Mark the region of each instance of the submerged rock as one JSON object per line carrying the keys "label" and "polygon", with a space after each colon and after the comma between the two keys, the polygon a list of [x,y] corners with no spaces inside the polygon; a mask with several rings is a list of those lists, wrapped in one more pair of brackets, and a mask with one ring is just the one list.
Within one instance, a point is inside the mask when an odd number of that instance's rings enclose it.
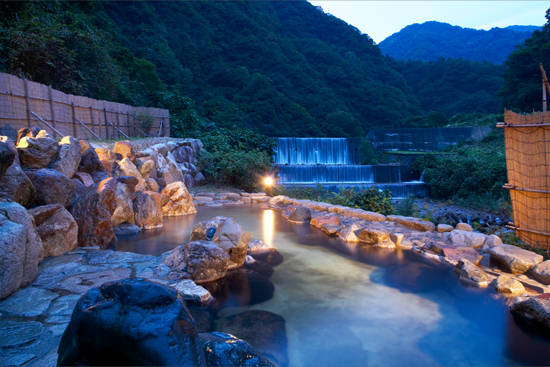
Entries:
{"label": "submerged rock", "polygon": [[75,307],[69,324],[60,342],[58,364],[63,366],[78,365],[145,365],[168,366],[204,366],[205,362],[198,331],[181,295],[173,288],[150,282],[143,279],[130,278],[104,284],[98,288],[91,289],[84,294]]}
{"label": "submerged rock", "polygon": [[538,296],[534,296],[522,301],[516,302],[510,307],[512,313],[516,316],[518,316],[524,320],[546,331],[546,333],[550,332],[550,294],[543,294]]}
{"label": "submerged rock", "polygon": [[221,324],[221,329],[224,333],[228,333],[236,336],[241,339],[248,340],[255,349],[278,364],[283,366],[288,365],[288,359],[286,329],[286,324],[285,319],[281,316],[271,312],[258,310],[253,310],[227,317]]}
{"label": "submerged rock", "polygon": [[217,332],[199,334],[206,360],[207,365],[214,367],[221,366],[266,366],[268,367],[275,366],[259,353],[247,342],[229,334]]}

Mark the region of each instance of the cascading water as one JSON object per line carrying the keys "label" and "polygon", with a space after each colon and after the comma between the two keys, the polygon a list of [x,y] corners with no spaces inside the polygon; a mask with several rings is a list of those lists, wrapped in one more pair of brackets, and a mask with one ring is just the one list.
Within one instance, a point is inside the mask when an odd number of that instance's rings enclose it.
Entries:
{"label": "cascading water", "polygon": [[408,166],[388,165],[359,165],[358,148],[362,139],[330,138],[279,138],[277,153],[275,159],[278,169],[279,183],[284,184],[311,185],[321,184],[333,191],[337,191],[340,187],[375,186],[382,190],[388,189],[392,192],[394,197],[404,197],[411,193],[422,196],[427,196],[427,188],[419,180],[418,173],[413,172]]}

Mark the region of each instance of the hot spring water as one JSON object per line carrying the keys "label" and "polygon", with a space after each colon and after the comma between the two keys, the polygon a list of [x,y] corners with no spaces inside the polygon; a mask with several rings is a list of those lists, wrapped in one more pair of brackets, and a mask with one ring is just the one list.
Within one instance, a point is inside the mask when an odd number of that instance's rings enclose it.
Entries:
{"label": "hot spring water", "polygon": [[[461,286],[451,268],[433,262],[407,250],[387,251],[369,246],[363,247],[341,241],[305,224],[292,224],[281,217],[280,213],[261,209],[259,204],[246,204],[242,207],[207,208],[198,206],[198,213],[190,216],[165,218],[163,229],[145,232],[135,238],[119,241],[118,250],[157,255],[188,242],[194,223],[221,215],[232,217],[251,234],[251,239],[260,239],[277,247],[284,257],[284,262],[275,268],[275,273],[270,279],[275,288],[272,298],[268,299],[253,296],[264,293],[263,289],[236,285],[231,288],[234,294],[214,294],[224,306],[219,313],[220,318],[250,310],[266,310],[285,317],[289,366],[444,365],[550,365],[549,342],[535,331],[514,320],[504,303],[492,298],[497,294],[491,289],[478,289]],[[249,304],[249,300],[260,299],[264,302]]]}

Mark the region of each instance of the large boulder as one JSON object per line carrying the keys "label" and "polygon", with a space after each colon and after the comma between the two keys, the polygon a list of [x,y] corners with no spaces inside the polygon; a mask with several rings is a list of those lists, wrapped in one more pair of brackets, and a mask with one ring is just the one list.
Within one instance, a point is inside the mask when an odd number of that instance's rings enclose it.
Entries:
{"label": "large boulder", "polygon": [[196,154],[192,147],[188,146],[183,146],[176,149],[172,153],[177,163],[182,163],[186,162],[188,163],[192,163],[194,162],[196,158]]}
{"label": "large boulder", "polygon": [[16,150],[15,152],[14,152],[7,143],[0,141],[0,181],[2,180],[5,174],[9,167],[13,164],[15,157],[17,154]]}
{"label": "large boulder", "polygon": [[484,246],[486,239],[487,241],[488,236],[482,233],[475,232],[455,229],[455,230],[451,231],[450,238],[453,245],[465,246],[475,248],[480,248]]}
{"label": "large boulder", "polygon": [[533,278],[542,283],[548,285],[550,284],[550,260],[547,260],[537,265],[533,268],[532,274]]}
{"label": "large boulder", "polygon": [[86,172],[91,176],[95,183],[98,183],[110,177],[109,176],[95,151],[86,140],[80,140],[82,150],[81,151],[81,161],[78,170],[80,172]]}
{"label": "large boulder", "polygon": [[136,186],[135,191],[144,191],[146,188],[146,184],[144,179],[139,171],[133,162],[128,158],[124,158],[124,159],[118,162],[117,169],[114,175],[114,177],[132,176],[138,179],[138,183]]}
{"label": "large boulder", "polygon": [[195,175],[194,179],[196,187],[197,186],[203,186],[207,184],[207,181],[204,175],[200,172],[199,172]]}
{"label": "large boulder", "polygon": [[148,160],[138,165],[137,167],[141,175],[144,179],[149,179],[151,171],[152,172],[154,168],[155,170],[155,165],[153,161],[152,160]]}
{"label": "large boulder", "polygon": [[42,261],[44,257],[44,251],[42,243],[35,226],[33,217],[29,214],[25,208],[18,204],[13,202],[0,202],[0,299],[4,298],[8,296],[20,287],[24,287],[30,285],[35,279],[37,274],[38,266]]}
{"label": "large boulder", "polygon": [[237,337],[248,341],[256,350],[280,365],[288,365],[288,359],[286,329],[286,324],[285,319],[281,316],[271,312],[260,310],[253,310],[230,316],[221,322],[221,331],[231,334]]}
{"label": "large boulder", "polygon": [[50,167],[51,168],[58,171],[63,174],[69,178],[73,178],[79,167],[81,159],[81,147],[80,142],[76,139],[70,136],[64,136],[59,143],[57,154],[55,158]]}
{"label": "large boulder", "polygon": [[41,169],[34,171],[26,171],[26,173],[36,189],[36,205],[62,204],[66,209],[70,206],[75,196],[75,187],[73,181],[65,175],[54,169]]}
{"label": "large boulder", "polygon": [[57,154],[58,144],[44,129],[37,134],[35,138],[28,137],[24,137],[18,142],[17,147],[21,164],[24,168],[33,169],[39,169],[48,167],[56,155]]}
{"label": "large boulder", "polygon": [[155,201],[148,193],[144,192],[138,192],[133,202],[134,219],[136,225],[143,229],[150,229],[161,228],[163,225],[163,214],[161,210],[157,205]]}
{"label": "large boulder", "polygon": [[330,216],[323,216],[313,217],[310,222],[310,225],[319,228],[323,227],[325,224],[332,223],[338,225],[340,224],[340,219],[338,216],[332,215],[328,215]]}
{"label": "large boulder", "polygon": [[78,226],[78,245],[82,247],[98,246],[102,249],[116,247],[116,239],[111,222],[111,217],[115,210],[116,204],[116,199],[117,181],[111,177],[96,184],[90,186],[84,194],[76,199],[70,210]]}
{"label": "large boulder", "polygon": [[196,155],[198,155],[203,147],[204,146],[200,139],[198,139],[186,138],[183,143],[183,146],[188,146],[192,148]]}
{"label": "large boulder", "polygon": [[230,269],[242,266],[244,263],[250,238],[250,233],[246,231],[243,227],[236,223],[233,218],[228,218],[220,224],[211,240],[228,253],[230,257],[230,262],[229,269]]}
{"label": "large boulder", "polygon": [[189,193],[184,183],[182,182],[175,182],[168,185],[160,192],[169,198],[169,200],[162,208],[163,215],[168,216],[178,216],[192,214],[196,213],[196,209],[193,203],[193,199]]}
{"label": "large boulder", "polygon": [[183,173],[181,170],[172,153],[168,152],[166,156],[166,161],[167,167],[171,174],[175,177],[177,181],[183,181]]}
{"label": "large boulder", "polygon": [[121,177],[116,177],[116,180],[120,183],[127,185],[131,193],[133,199],[133,196],[137,190],[136,189],[137,185],[140,183],[139,179],[133,176],[119,176]]}
{"label": "large boulder", "polygon": [[198,222],[193,228],[190,237],[190,241],[205,240],[211,241],[219,225],[228,218],[224,216],[217,216],[210,220]]}
{"label": "large boulder", "polygon": [[433,232],[435,229],[435,224],[431,223],[432,222],[425,221],[419,218],[402,216],[394,215],[387,216],[387,220],[396,222],[404,226],[412,228],[416,230]]}
{"label": "large boulder", "polygon": [[257,240],[253,241],[250,241],[247,250],[247,254],[254,258],[254,259],[265,263],[271,266],[275,266],[281,264],[284,259],[282,255],[277,249],[261,240]]}
{"label": "large boulder", "polygon": [[59,347],[57,364],[61,366],[78,365],[101,365],[204,366],[205,362],[198,331],[182,296],[176,289],[147,281],[143,279],[130,278],[104,284],[99,287],[88,290],[79,300],[75,307],[69,324],[62,337]]}
{"label": "large boulder", "polygon": [[[369,228],[365,228],[358,230],[356,235],[360,242],[367,243],[365,244],[373,245],[387,241],[390,239],[390,232],[386,230]],[[395,243],[394,246],[395,248]]]}
{"label": "large boulder", "polygon": [[229,334],[218,332],[212,332],[210,333],[204,333],[200,334],[200,338],[205,356],[206,362],[208,366],[216,367],[235,366],[264,366],[269,367],[274,366],[271,362],[259,353],[247,342]]}
{"label": "large boulder", "polygon": [[135,224],[133,206],[132,194],[129,189],[127,185],[122,183],[118,183],[116,191],[116,207],[111,218],[111,222],[113,226],[117,226],[122,223],[127,222],[131,224]]}
{"label": "large boulder", "polygon": [[516,246],[505,244],[504,244],[494,247],[489,250],[491,260],[503,265],[505,271],[516,274],[520,273],[524,273],[532,269],[543,261],[543,256],[527,250],[522,249]]}
{"label": "large boulder", "polygon": [[352,224],[348,226],[345,226],[338,234],[338,236],[347,242],[358,242],[360,241],[356,234],[356,231],[360,229],[359,228],[357,224]]}
{"label": "large boulder", "polygon": [[521,294],[525,292],[525,289],[522,283],[516,279],[510,277],[506,275],[500,275],[495,280],[493,284],[496,291],[500,293],[509,294]]}
{"label": "large boulder", "polygon": [[15,160],[7,170],[2,180],[0,180],[0,199],[14,201],[22,205],[27,208],[35,204],[36,200],[36,190],[32,182],[25,173]]}
{"label": "large boulder", "polygon": [[169,268],[168,272],[164,277],[171,280],[191,279],[197,284],[207,283],[224,277],[228,269],[230,261],[229,255],[212,241],[199,240],[201,241],[192,241],[182,246],[177,247],[171,251],[168,256],[164,259],[163,264]]}
{"label": "large boulder", "polygon": [[95,151],[102,165],[107,173],[112,176],[117,168],[117,163],[118,157],[114,152],[107,148],[96,148]]}
{"label": "large boulder", "polygon": [[152,178],[147,178],[149,179],[145,179],[146,186],[146,190],[148,191],[159,192],[160,188],[159,184],[158,184],[157,180],[156,180]]}
{"label": "large boulder", "polygon": [[114,146],[112,151],[116,154],[120,154],[122,158],[120,159],[123,159],[128,158],[134,165],[137,164],[136,154],[130,142],[131,141],[117,141]]}
{"label": "large boulder", "polygon": [[74,250],[78,244],[78,227],[72,215],[60,204],[49,204],[51,205],[40,206],[29,210],[29,212],[34,218],[37,228],[38,233],[41,239],[44,249],[44,257],[53,257],[62,255],[67,252]]}
{"label": "large boulder", "polygon": [[18,130],[15,143],[18,144],[21,139],[25,137],[34,138],[39,134],[42,129],[37,126],[33,126],[35,127],[26,128],[22,128]]}
{"label": "large boulder", "polygon": [[[459,246],[444,246],[432,246],[431,250],[438,254],[442,255],[455,262],[457,262],[462,259],[466,259],[475,265],[479,265],[483,257],[473,248],[469,247]],[[436,247],[441,250],[437,251]]]}
{"label": "large boulder", "polygon": [[458,263],[455,268],[455,272],[459,275],[459,279],[464,282],[471,285],[482,288],[486,287],[490,284],[490,279],[486,272],[485,272],[480,268],[469,261],[465,259],[461,259]]}
{"label": "large boulder", "polygon": [[303,206],[299,206],[288,216],[288,220],[294,222],[306,222],[311,220],[311,210]]}
{"label": "large boulder", "polygon": [[550,298],[549,294],[541,294],[541,295],[530,297],[527,300],[516,302],[510,307],[512,313],[517,316],[543,330],[547,333],[550,331]]}
{"label": "large boulder", "polygon": [[182,178],[182,182],[186,185],[185,186],[190,188],[193,187],[197,186],[194,178],[191,174],[187,173],[188,174],[184,174]]}

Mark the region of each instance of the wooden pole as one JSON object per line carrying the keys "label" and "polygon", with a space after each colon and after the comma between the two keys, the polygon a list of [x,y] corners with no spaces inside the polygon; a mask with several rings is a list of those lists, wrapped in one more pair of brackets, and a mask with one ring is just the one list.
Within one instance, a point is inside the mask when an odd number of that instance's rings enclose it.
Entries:
{"label": "wooden pole", "polygon": [[[116,115],[116,120],[117,130],[121,131],[120,130],[120,124],[119,117],[119,113],[117,110]],[[116,136],[119,138],[120,138],[120,135]]]}
{"label": "wooden pole", "polygon": [[91,130],[83,123],[77,118],[76,117],[76,121],[81,124],[84,128],[88,130],[90,133],[101,141],[103,140]]}
{"label": "wooden pole", "polygon": [[77,138],[76,129],[76,120],[75,109],[74,102],[71,102],[72,119],[73,121],[73,137],[76,138]]}
{"label": "wooden pole", "polygon": [[108,128],[107,115],[106,108],[103,109],[104,113],[105,123],[106,139],[109,139],[109,133]]}
{"label": "wooden pole", "polygon": [[[93,109],[91,105],[89,108],[90,112],[91,124],[91,130],[93,134],[94,126],[94,122]],[[100,140],[102,139],[98,136],[98,137]],[[99,133],[101,132],[99,131],[98,131]]]}
{"label": "wooden pole", "polygon": [[550,91],[550,85],[549,83],[544,69],[542,63],[540,63],[539,66],[540,69],[542,74],[543,90],[543,111],[546,112],[547,110],[547,101],[546,94],[547,90]]}
{"label": "wooden pole", "polygon": [[27,81],[26,79],[22,79],[24,80],[24,87],[26,104],[27,114],[28,126],[30,129],[31,125],[31,114],[30,101],[28,91],[28,86]]}
{"label": "wooden pole", "polygon": [[[51,115],[52,121],[52,125],[54,129],[56,128],[55,117],[55,110],[53,100],[53,90],[50,84],[48,91],[49,89],[50,108]],[[56,130],[55,130],[54,131],[54,140],[57,136],[55,135],[57,135]]]}
{"label": "wooden pole", "polygon": [[47,122],[38,115],[32,111],[29,112],[36,117],[39,120],[49,127],[54,131],[58,133],[61,137],[63,135]]}
{"label": "wooden pole", "polygon": [[162,116],[161,121],[161,123],[160,124],[158,136],[160,137],[162,132],[164,119]]}

